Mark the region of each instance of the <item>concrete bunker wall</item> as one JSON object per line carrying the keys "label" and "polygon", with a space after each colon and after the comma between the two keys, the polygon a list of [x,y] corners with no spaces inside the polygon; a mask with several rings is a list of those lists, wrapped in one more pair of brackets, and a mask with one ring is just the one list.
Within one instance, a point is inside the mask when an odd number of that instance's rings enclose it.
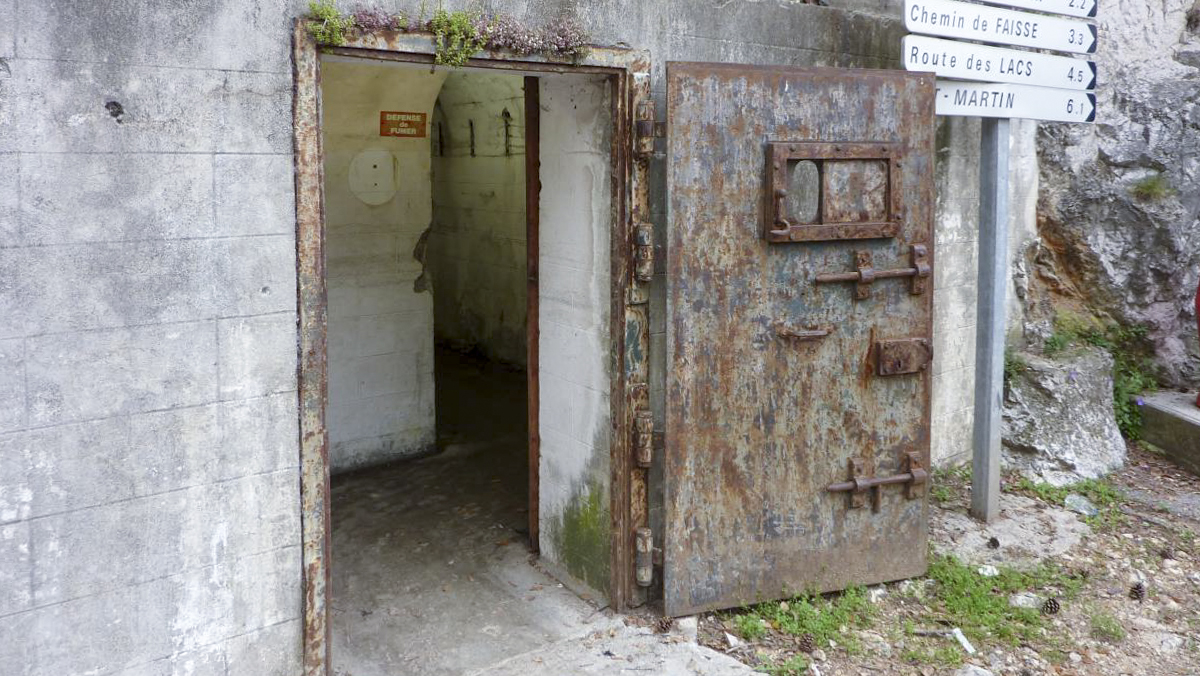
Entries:
{"label": "concrete bunker wall", "polygon": [[592,588],[605,592],[609,584],[610,518],[610,431],[611,177],[611,89],[603,77],[545,75],[539,78],[541,175],[539,247],[539,367],[540,488],[539,493],[540,546],[542,557]]}
{"label": "concrete bunker wall", "polygon": [[[298,0],[161,5],[0,0],[0,302],[6,319],[0,326],[0,617],[0,664],[17,676],[47,676],[91,672],[128,676],[188,669],[235,675],[292,676],[300,673],[302,613],[298,437],[292,97],[291,25],[308,4]],[[902,23],[894,0],[831,0],[832,8],[771,1],[722,5],[657,3],[584,4],[537,0],[494,4],[531,24],[573,7],[598,44],[625,44],[651,53],[656,101],[662,114],[663,64],[669,60],[898,68]],[[933,441],[935,462],[969,453],[974,311],[978,124],[944,119],[939,132]],[[661,277],[652,316],[653,384],[661,384],[665,342]],[[664,222],[662,161],[653,161],[654,222]],[[565,495],[591,496],[582,470]],[[947,345],[946,326],[957,331],[962,350]],[[411,13],[418,2],[397,2]]]}
{"label": "concrete bunker wall", "polygon": [[490,358],[523,367],[526,362],[526,250],[524,85],[520,75],[497,75],[474,71],[451,73],[443,84],[432,120],[434,224],[430,234],[427,262],[433,287],[436,338],[460,349],[478,350]]}
{"label": "concrete bunker wall", "polygon": [[427,133],[413,138],[380,135],[380,111],[411,112],[430,116],[446,73],[379,63],[326,60],[322,66],[322,78],[326,224],[326,271],[328,283],[328,422],[331,469],[339,471],[432,451],[435,439],[433,333],[433,303],[420,256],[431,222],[430,139]]}

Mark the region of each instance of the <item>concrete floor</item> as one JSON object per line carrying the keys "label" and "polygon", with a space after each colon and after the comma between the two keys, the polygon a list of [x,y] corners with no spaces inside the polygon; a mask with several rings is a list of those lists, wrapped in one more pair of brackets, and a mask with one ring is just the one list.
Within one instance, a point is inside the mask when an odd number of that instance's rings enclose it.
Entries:
{"label": "concrete floor", "polygon": [[333,478],[333,665],[338,676],[376,676],[462,674],[574,635],[583,634],[609,620],[537,567],[527,543],[527,490],[525,374],[455,353],[439,351],[437,369],[440,454],[338,476]]}
{"label": "concrete floor", "polygon": [[563,676],[567,674],[699,674],[719,676],[752,674],[751,670],[732,659],[681,638],[656,634],[579,598],[539,567],[527,544],[525,374],[451,352],[439,351],[437,369],[440,454],[334,477],[332,489],[333,669],[335,676],[471,675],[476,676]]}

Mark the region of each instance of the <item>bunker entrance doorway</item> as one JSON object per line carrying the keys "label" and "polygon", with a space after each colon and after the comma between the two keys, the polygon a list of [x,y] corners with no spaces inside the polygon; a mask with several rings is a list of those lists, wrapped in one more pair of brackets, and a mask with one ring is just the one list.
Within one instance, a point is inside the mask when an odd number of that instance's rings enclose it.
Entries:
{"label": "bunker entrance doorway", "polygon": [[[327,313],[328,394],[325,411],[331,476],[331,568],[332,674],[463,673],[555,640],[594,609],[573,592],[602,598],[608,572],[607,522],[596,532],[595,543],[575,541],[564,565],[562,506],[580,500],[561,476],[609,456],[612,93],[608,77],[582,74],[523,75],[474,67],[456,71],[328,55],[321,62]],[[587,556],[595,558],[596,580],[588,576]],[[592,471],[608,473],[603,461]]]}

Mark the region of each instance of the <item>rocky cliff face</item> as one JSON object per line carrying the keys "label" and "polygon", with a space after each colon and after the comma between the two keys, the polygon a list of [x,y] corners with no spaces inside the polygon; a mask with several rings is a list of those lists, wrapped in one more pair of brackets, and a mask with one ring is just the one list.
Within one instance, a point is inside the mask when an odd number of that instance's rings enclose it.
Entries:
{"label": "rocky cliff face", "polygon": [[1098,125],[1042,124],[1038,137],[1040,188],[1037,212],[1037,238],[1017,253],[1014,263],[1018,295],[1024,303],[1025,336],[1037,346],[1048,332],[1055,309],[1065,307],[1130,324],[1146,324],[1166,383],[1200,385],[1200,358],[1193,301],[1200,269],[1200,25],[1200,0],[1109,0],[1100,6]]}

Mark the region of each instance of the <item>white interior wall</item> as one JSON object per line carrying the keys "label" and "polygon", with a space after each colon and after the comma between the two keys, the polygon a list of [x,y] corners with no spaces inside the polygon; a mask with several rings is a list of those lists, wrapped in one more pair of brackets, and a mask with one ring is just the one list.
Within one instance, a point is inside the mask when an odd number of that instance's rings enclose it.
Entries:
{"label": "white interior wall", "polygon": [[380,135],[380,111],[424,112],[429,120],[446,72],[384,64],[326,60],[322,66],[328,313],[328,366],[329,382],[327,416],[331,470],[340,471],[430,451],[435,441],[432,306],[431,294],[418,280],[424,269],[413,253],[431,221],[430,137],[408,138]]}
{"label": "white interior wall", "polygon": [[539,493],[540,547],[543,558],[591,587],[607,590],[609,566],[609,476],[610,382],[609,373],[611,205],[611,123],[609,87],[602,77],[552,76],[540,77],[540,202],[539,267],[540,489]]}
{"label": "white interior wall", "polygon": [[431,129],[433,148],[433,228],[430,235],[427,265],[432,280],[436,338],[463,349],[478,349],[490,358],[523,366],[526,362],[526,240],[524,103],[523,76],[456,71],[448,76],[439,95]]}

